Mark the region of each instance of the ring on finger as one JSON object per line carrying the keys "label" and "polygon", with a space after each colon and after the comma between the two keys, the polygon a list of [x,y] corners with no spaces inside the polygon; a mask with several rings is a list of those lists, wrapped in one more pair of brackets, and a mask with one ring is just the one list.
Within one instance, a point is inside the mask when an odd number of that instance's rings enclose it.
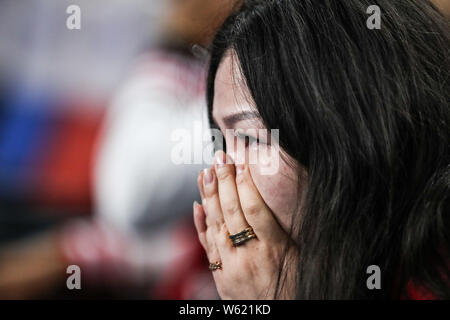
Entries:
{"label": "ring on finger", "polygon": [[209,269],[210,271],[214,271],[220,269],[222,269],[222,262],[218,261],[214,262],[209,264]]}
{"label": "ring on finger", "polygon": [[252,239],[256,238],[256,234],[254,232],[252,227],[247,227],[247,228],[240,232],[229,236],[230,240],[231,239],[233,246],[239,246]]}

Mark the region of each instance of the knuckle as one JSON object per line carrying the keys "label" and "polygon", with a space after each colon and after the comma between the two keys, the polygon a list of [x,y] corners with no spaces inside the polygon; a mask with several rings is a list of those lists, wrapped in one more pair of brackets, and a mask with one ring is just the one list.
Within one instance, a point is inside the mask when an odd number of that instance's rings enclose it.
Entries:
{"label": "knuckle", "polygon": [[246,207],[245,208],[245,213],[250,216],[253,216],[258,214],[261,210],[261,206],[256,203],[247,203]]}
{"label": "knuckle", "polygon": [[239,205],[236,203],[229,203],[229,204],[225,206],[224,210],[226,214],[232,216],[240,213],[241,209]]}
{"label": "knuckle", "polygon": [[247,180],[247,177],[245,173],[242,173],[236,176],[236,184],[239,185],[245,184]]}
{"label": "knuckle", "polygon": [[215,226],[218,233],[223,233],[225,229],[226,228],[225,223],[222,219],[218,220],[217,219]]}
{"label": "knuckle", "polygon": [[225,166],[216,171],[216,174],[219,181],[225,181],[231,178],[232,178],[233,174],[232,170],[231,170],[230,166]]}
{"label": "knuckle", "polygon": [[210,185],[205,187],[204,189],[205,197],[208,198],[214,197],[216,194],[216,190],[217,190],[215,185],[213,184]]}

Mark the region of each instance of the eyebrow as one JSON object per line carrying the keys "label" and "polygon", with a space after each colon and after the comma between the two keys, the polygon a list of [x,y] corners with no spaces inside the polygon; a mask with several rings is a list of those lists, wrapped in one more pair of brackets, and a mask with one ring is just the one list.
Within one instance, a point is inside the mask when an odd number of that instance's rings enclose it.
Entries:
{"label": "eyebrow", "polygon": [[234,126],[237,123],[241,121],[258,118],[259,119],[260,117],[258,113],[253,111],[249,111],[247,112],[242,112],[230,115],[226,117],[224,117],[223,121],[225,125],[225,126],[230,128]]}

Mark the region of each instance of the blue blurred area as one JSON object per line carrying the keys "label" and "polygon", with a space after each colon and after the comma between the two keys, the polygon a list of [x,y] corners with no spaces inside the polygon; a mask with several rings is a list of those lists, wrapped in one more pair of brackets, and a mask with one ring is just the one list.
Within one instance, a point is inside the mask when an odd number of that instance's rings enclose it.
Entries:
{"label": "blue blurred area", "polygon": [[3,100],[2,114],[0,122],[0,193],[2,197],[10,197],[15,198],[27,193],[33,174],[42,158],[43,153],[46,151],[53,132],[55,135],[53,116],[51,107],[53,103],[52,99],[46,93],[37,91],[28,90],[24,88],[17,87],[9,92]]}

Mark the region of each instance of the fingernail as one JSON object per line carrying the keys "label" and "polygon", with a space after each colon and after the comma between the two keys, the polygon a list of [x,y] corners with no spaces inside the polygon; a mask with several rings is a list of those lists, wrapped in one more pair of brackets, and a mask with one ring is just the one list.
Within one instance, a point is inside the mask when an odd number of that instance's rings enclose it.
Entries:
{"label": "fingernail", "polygon": [[209,184],[213,182],[213,175],[210,169],[204,169],[203,181],[204,185],[205,185]]}
{"label": "fingernail", "polygon": [[195,210],[199,205],[200,204],[196,201],[194,201],[193,204],[193,209]]}

